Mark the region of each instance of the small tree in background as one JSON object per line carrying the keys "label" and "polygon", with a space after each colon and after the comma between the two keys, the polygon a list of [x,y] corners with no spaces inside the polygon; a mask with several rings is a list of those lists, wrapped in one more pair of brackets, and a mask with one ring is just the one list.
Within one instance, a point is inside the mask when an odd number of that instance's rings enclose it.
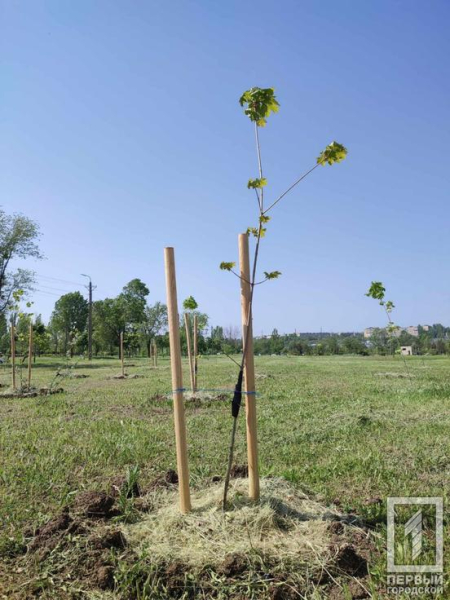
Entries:
{"label": "small tree in background", "polygon": [[369,290],[365,295],[378,301],[379,305],[383,307],[388,320],[388,324],[386,328],[386,332],[390,343],[392,356],[395,352],[395,336],[398,332],[400,328],[392,321],[391,314],[395,306],[393,302],[385,300],[385,294],[386,290],[382,283],[377,281],[372,281]]}
{"label": "small tree in background", "polygon": [[142,336],[144,337],[148,359],[151,355],[151,347],[152,343],[156,343],[156,337],[161,334],[166,330],[168,321],[167,312],[167,306],[159,301],[152,305],[146,307],[144,311],[144,319],[141,325]]}
{"label": "small tree in background", "polygon": [[[196,392],[197,384],[197,379],[198,363],[197,359],[198,353],[198,318],[194,311],[198,308],[198,304],[193,296],[188,296],[183,302],[186,337],[186,342],[189,361],[191,385],[192,391],[194,394]],[[193,315],[193,323],[191,323],[191,318]],[[193,331],[193,335],[191,337],[191,330]]]}
{"label": "small tree in background", "polygon": [[[382,283],[378,281],[372,281],[369,290],[365,295],[378,301],[379,305],[383,307],[388,320],[388,324],[386,328],[386,332],[391,348],[391,353],[393,357],[395,353],[396,339],[400,327],[394,323],[391,317],[391,314],[395,306],[393,302],[389,300],[385,300],[385,294],[386,290]],[[401,354],[408,376],[411,382],[411,377],[406,360],[405,356]]]}

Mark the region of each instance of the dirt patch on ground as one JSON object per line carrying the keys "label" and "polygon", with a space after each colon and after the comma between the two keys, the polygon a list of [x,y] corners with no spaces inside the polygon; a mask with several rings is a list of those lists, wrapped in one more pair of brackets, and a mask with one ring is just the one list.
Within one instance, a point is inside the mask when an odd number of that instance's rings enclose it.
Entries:
{"label": "dirt patch on ground", "polygon": [[178,484],[179,480],[178,475],[175,470],[169,470],[164,473],[153,480],[149,487],[149,490],[152,491],[162,488],[169,488],[173,486]]}
{"label": "dirt patch on ground", "polygon": [[228,393],[222,392],[218,392],[196,391],[195,393],[191,392],[186,392],[184,395],[184,399],[187,406],[202,407],[207,407],[212,405],[218,402],[226,402],[231,401],[232,392]]}
{"label": "dirt patch on ground", "polygon": [[[28,545],[28,554],[10,560],[7,567],[12,576],[15,591],[20,590],[23,596],[12,593],[7,598],[38,597],[35,586],[43,571],[53,580],[52,597],[62,599],[73,598],[73,589],[112,591],[118,599],[129,600],[142,596],[172,599],[204,597],[215,598],[225,589],[236,590],[230,598],[242,600],[248,597],[242,590],[252,589],[255,598],[267,600],[296,600],[300,597],[312,597],[313,592],[333,600],[362,600],[368,597],[368,566],[374,546],[369,532],[348,524],[344,515],[336,513],[312,500],[286,482],[277,478],[263,479],[261,507],[248,501],[246,494],[248,482],[241,478],[232,484],[235,493],[230,497],[233,507],[224,514],[219,506],[222,493],[220,486],[214,485],[193,496],[194,512],[184,516],[179,514],[177,489],[178,477],[175,471],[169,470],[155,479],[146,494],[136,488],[130,498],[140,520],[135,524],[111,523],[110,516],[119,515],[117,500],[127,483],[125,477],[115,477],[110,483],[109,492],[87,491],[79,494],[70,509],[66,509],[33,532],[24,532],[31,540]],[[142,539],[151,546],[143,555],[135,535],[140,529],[143,534]],[[209,538],[214,549],[218,539],[219,544],[212,554],[192,561],[193,553],[210,553]],[[234,476],[238,477],[247,471],[246,465],[235,465]],[[224,553],[221,544],[231,535],[229,550]],[[141,521],[151,518],[150,529],[141,529]],[[151,504],[150,513],[144,514],[146,501]],[[182,550],[185,533],[188,541],[186,551]],[[243,533],[242,521],[250,529]],[[186,529],[179,539],[177,531],[181,529]],[[258,549],[262,542],[265,549],[261,554]],[[311,553],[307,546],[311,543],[315,549]],[[199,550],[198,543],[206,544]],[[213,494],[210,501],[204,497]],[[331,512],[336,519],[329,520]]]}
{"label": "dirt patch on ground", "polygon": [[100,535],[94,534],[89,540],[90,545],[95,549],[99,550],[106,549],[111,549],[113,548],[121,550],[125,549],[127,543],[125,537],[121,531],[117,529],[111,529]]}
{"label": "dirt patch on ground", "polygon": [[8,399],[21,398],[34,398],[40,396],[46,396],[65,392],[63,388],[49,388],[45,387],[40,389],[32,388],[23,388],[12,391],[0,393],[0,398]]}
{"label": "dirt patch on ground", "polygon": [[141,490],[138,482],[134,481],[130,486],[126,477],[121,476],[117,476],[111,480],[110,489],[110,495],[114,498],[119,497],[122,493],[126,492],[126,497],[129,498],[135,497],[136,498],[141,496]]}
{"label": "dirt patch on ground", "polygon": [[68,533],[70,528],[73,532],[77,527],[77,523],[72,518],[67,510],[59,515],[51,519],[41,527],[37,529],[34,538],[28,547],[29,551],[33,552],[39,549],[51,550],[58,544],[63,534]]}
{"label": "dirt patch on ground", "polygon": [[104,492],[87,491],[77,496],[73,506],[73,511],[85,517],[97,519],[108,519],[117,514],[113,510],[114,498]]}
{"label": "dirt patch on ground", "polygon": [[241,554],[232,554],[227,556],[223,562],[219,566],[217,570],[218,573],[226,576],[227,577],[234,577],[243,573],[248,567],[248,559],[245,555]]}
{"label": "dirt patch on ground", "polygon": [[335,563],[338,569],[344,573],[353,577],[357,577],[366,576],[368,573],[368,565],[366,559],[358,553],[358,549],[350,544],[345,544],[339,548],[335,559]]}
{"label": "dirt patch on ground", "polygon": [[239,465],[236,464],[232,466],[230,473],[230,477],[234,479],[239,478],[244,478],[248,477],[248,465],[245,464]]}

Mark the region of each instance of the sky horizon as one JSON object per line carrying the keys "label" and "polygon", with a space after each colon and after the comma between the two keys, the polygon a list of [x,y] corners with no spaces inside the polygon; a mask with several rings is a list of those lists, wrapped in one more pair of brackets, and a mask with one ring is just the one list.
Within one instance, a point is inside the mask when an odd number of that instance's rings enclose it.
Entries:
{"label": "sky horizon", "polygon": [[282,277],[255,289],[254,335],[300,331],[356,331],[387,324],[382,308],[364,295],[372,280],[382,281],[396,306],[392,319],[401,326],[440,323],[449,326],[450,280],[446,258],[450,250],[449,221],[448,116],[450,39],[447,32],[450,4],[436,0],[427,3],[382,0],[376,3],[334,2],[231,2],[220,4],[203,1],[147,2],[46,0],[40,3],[0,1],[0,57],[4,81],[0,106],[0,204],[7,213],[20,212],[38,222],[42,232],[40,246],[46,260],[19,262],[39,274],[33,309],[47,321],[58,296],[76,289],[86,294],[82,272],[90,275],[96,287],[94,299],[116,296],[127,282],[138,276],[150,287],[149,302],[165,301],[163,247],[175,247],[179,303],[192,294],[213,325],[240,325],[239,282],[233,275],[219,270],[219,262],[237,260],[237,235],[256,222],[255,200],[245,183],[257,175],[253,130],[237,101],[243,91],[253,86],[274,87],[281,107],[260,133],[269,202],[312,166],[321,150],[334,139],[348,147],[348,157],[342,164],[315,169],[273,212],[261,250],[260,271],[281,270]]}

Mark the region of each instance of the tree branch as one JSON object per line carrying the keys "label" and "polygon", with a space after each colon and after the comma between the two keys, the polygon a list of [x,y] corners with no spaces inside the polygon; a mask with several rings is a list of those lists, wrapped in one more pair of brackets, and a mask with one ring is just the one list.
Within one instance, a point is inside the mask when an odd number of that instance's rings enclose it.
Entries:
{"label": "tree branch", "polygon": [[311,173],[319,166],[321,165],[323,161],[318,163],[298,179],[284,192],[265,210],[264,210],[262,214],[265,215],[285,196],[297,185]]}

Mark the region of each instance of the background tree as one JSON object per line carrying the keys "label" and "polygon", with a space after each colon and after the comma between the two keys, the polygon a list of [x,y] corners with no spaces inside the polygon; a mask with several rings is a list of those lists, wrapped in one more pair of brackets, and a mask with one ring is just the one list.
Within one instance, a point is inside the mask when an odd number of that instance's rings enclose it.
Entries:
{"label": "background tree", "polygon": [[19,268],[13,272],[9,270],[11,260],[33,258],[38,259],[42,257],[37,244],[39,236],[39,227],[34,221],[20,214],[8,215],[0,208],[0,313],[5,312],[9,308],[14,292],[20,290],[24,292],[31,290],[34,282],[34,272]]}
{"label": "background tree", "polygon": [[165,332],[168,323],[167,312],[167,306],[159,301],[154,304],[155,305],[145,307],[144,312],[144,319],[141,325],[141,330],[147,353],[147,357],[150,358],[151,346],[152,341]]}
{"label": "background tree", "polygon": [[41,315],[37,315],[34,322],[33,327],[33,343],[35,352],[34,357],[35,359],[37,355],[45,354],[50,352],[51,344],[51,337],[47,329],[42,320]]}
{"label": "background tree", "polygon": [[145,315],[145,310],[147,302],[146,299],[150,292],[147,286],[139,279],[135,278],[123,287],[122,293],[118,296],[117,301],[123,305],[124,316],[127,326],[135,328],[144,321]]}
{"label": "background tree", "polygon": [[63,295],[56,303],[51,318],[51,328],[53,332],[62,343],[63,352],[66,353],[69,347],[69,343],[74,340],[76,336],[85,331],[87,325],[88,311],[88,302],[79,291]]}
{"label": "background tree", "polygon": [[107,298],[93,303],[93,337],[94,347],[96,352],[100,349],[106,349],[112,355],[115,348],[119,347],[121,332],[127,333],[124,346],[128,349],[139,349],[140,345],[139,336],[141,332],[141,327],[145,320],[146,298],[150,292],[147,286],[140,279],[135,278],[123,287],[122,292],[115,298]]}
{"label": "background tree", "polygon": [[111,355],[114,353],[115,348],[118,348],[119,344],[120,333],[125,330],[126,322],[123,303],[114,298],[105,298],[104,300],[100,300],[93,303],[93,340],[96,353],[100,350],[105,351]]}

